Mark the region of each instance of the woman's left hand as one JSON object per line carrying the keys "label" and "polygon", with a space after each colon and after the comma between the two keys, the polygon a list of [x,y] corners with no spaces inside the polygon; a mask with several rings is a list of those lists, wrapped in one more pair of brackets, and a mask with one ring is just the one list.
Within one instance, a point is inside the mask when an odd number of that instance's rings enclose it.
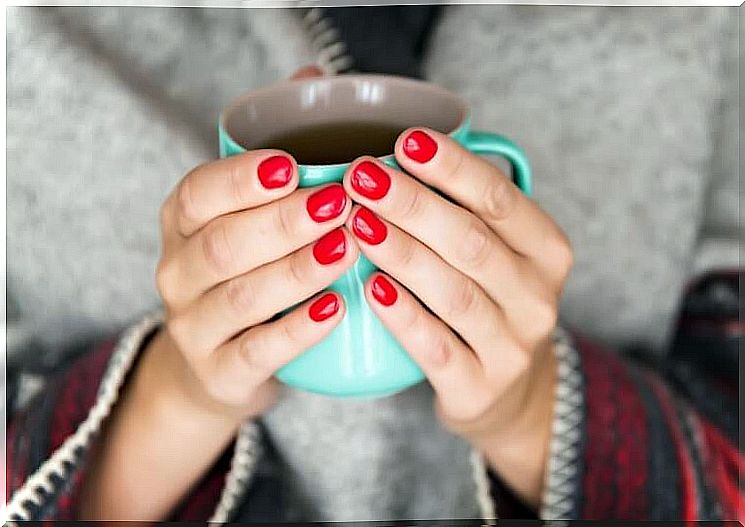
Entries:
{"label": "woman's left hand", "polygon": [[497,167],[473,154],[447,136],[424,127],[404,131],[395,145],[395,158],[408,175],[368,157],[358,159],[345,174],[344,187],[357,204],[346,224],[359,240],[362,252],[384,272],[375,273],[366,284],[366,297],[376,314],[423,370],[437,393],[436,409],[446,428],[464,437],[483,452],[488,463],[527,503],[537,506],[541,497],[553,410],[555,369],[551,335],[557,321],[558,300],[573,260],[568,240],[554,221],[512,183]]}

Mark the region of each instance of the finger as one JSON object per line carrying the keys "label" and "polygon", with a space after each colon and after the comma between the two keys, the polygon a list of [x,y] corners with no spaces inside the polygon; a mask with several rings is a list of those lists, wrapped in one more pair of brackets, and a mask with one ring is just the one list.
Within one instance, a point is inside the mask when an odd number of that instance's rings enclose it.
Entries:
{"label": "finger", "polygon": [[[478,356],[484,366],[495,363],[495,355],[499,354],[500,360],[514,361],[512,357],[502,358],[503,350],[511,350],[514,345],[511,331],[506,322],[502,311],[475,282],[449,265],[423,244],[392,224],[380,220],[378,226],[372,221],[368,222],[369,231],[378,232],[375,243],[365,243],[365,231],[351,219],[351,228],[361,241],[360,249],[374,264],[397,279],[462,338]],[[512,364],[506,363],[502,365],[505,369],[522,367],[519,363]],[[352,219],[358,218],[357,209],[354,209]]]}
{"label": "finger", "polygon": [[516,314],[524,312],[526,293],[540,286],[540,280],[530,261],[512,250],[481,220],[468,210],[445,199],[415,179],[372,158],[363,158],[352,165],[345,176],[344,185],[353,201],[360,203],[378,215],[393,223],[425,244],[452,266],[476,281],[492,298],[504,307],[510,306]]}
{"label": "finger", "polygon": [[324,292],[305,302],[278,320],[251,328],[217,349],[205,368],[209,385],[223,397],[231,400],[250,399],[250,392],[267,381],[280,368],[309,348],[322,340],[339,324],[345,314],[345,306],[342,297],[334,292]]}
{"label": "finger", "polygon": [[180,304],[190,301],[217,284],[285,256],[343,224],[351,208],[351,203],[341,185],[335,184],[319,188],[298,190],[278,201],[253,209],[220,217],[214,220],[187,240],[179,252],[174,256],[171,283],[179,286],[170,288],[173,295],[169,302]]}
{"label": "finger", "polygon": [[493,389],[489,384],[480,363],[469,348],[440,320],[427,311],[412,294],[388,277],[381,273],[375,273],[365,285],[365,295],[370,306],[382,322],[421,368],[437,393],[441,404],[447,408],[449,413],[459,416],[482,412],[490,402]]}
{"label": "finger", "polygon": [[554,221],[518,189],[497,167],[469,151],[447,136],[427,128],[408,129],[400,135],[395,146],[395,157],[402,168],[425,183],[439,190],[473,212],[483,220],[514,250],[552,268],[555,258],[566,259],[566,241],[564,235]]}
{"label": "finger", "polygon": [[307,246],[283,258],[225,282],[209,291],[182,312],[172,318],[171,325],[177,333],[182,333],[183,337],[178,346],[194,356],[205,356],[246,328],[264,322],[280,312],[289,308],[328,286],[343,274],[357,259],[359,252],[357,245],[343,227],[327,234],[311,246]]}
{"label": "finger", "polygon": [[186,175],[175,190],[172,197],[176,216],[176,225],[181,235],[189,236],[214,218],[229,213],[252,208],[278,199],[292,192],[298,185],[297,166],[293,158],[284,152],[276,150],[255,150],[204,164],[197,167]]}
{"label": "finger", "polygon": [[323,70],[319,66],[315,65],[311,65],[300,68],[292,75],[291,79],[302,79],[306,78],[319,77],[324,75]]}
{"label": "finger", "polygon": [[[353,201],[358,202],[413,236],[436,253],[451,266],[475,281],[504,311],[511,326],[521,329],[520,340],[527,345],[541,338],[545,324],[539,324],[538,320],[550,323],[553,313],[556,296],[534,264],[528,259],[514,251],[481,220],[468,210],[443,198],[417,180],[372,158],[366,158],[353,164],[345,176],[344,185]],[[351,225],[363,224],[370,215],[363,212],[352,213]],[[385,194],[379,190],[388,188]]]}

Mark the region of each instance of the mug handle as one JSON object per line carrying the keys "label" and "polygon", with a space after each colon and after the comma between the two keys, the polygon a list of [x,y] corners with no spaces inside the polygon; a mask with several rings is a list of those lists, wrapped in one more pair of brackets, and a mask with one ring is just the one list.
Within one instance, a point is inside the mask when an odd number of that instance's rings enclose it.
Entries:
{"label": "mug handle", "polygon": [[510,163],[512,170],[512,177],[514,182],[522,191],[525,195],[530,197],[532,194],[532,178],[530,165],[524,151],[512,141],[501,135],[489,132],[471,131],[465,138],[463,145],[470,151],[476,154],[497,155],[505,158]]}

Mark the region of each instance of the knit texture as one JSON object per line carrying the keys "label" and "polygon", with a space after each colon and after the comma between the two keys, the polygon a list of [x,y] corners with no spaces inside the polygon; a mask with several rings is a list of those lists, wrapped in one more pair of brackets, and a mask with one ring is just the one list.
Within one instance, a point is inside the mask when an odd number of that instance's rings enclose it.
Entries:
{"label": "knit texture", "polygon": [[[737,449],[735,438],[697,411],[701,399],[673,392],[657,373],[626,362],[584,339],[560,334],[554,348],[558,364],[556,403],[546,484],[540,514],[543,519],[693,520],[700,519],[743,519],[739,506],[745,498],[738,479],[745,470],[745,456]],[[11,421],[7,439],[9,514],[12,519],[73,519],[80,504],[80,490],[87,477],[87,461],[111,407],[158,319],[147,318],[123,335],[115,347],[106,346],[75,364],[71,370],[53,380],[40,397]],[[400,468],[391,466],[391,474],[384,480],[402,495],[394,499],[372,484],[379,461],[373,458],[352,472],[333,473],[336,478],[361,486],[363,493],[341,486],[334,490],[337,500],[356,510],[331,508],[321,500],[305,504],[293,476],[301,475],[309,484],[324,483],[325,473],[337,467],[324,466],[315,476],[305,468],[310,457],[293,461],[275,448],[277,438],[264,433],[257,422],[244,422],[238,437],[175,510],[170,519],[226,521],[354,520],[457,517],[450,509],[443,514],[433,507],[417,513],[403,501],[421,499],[416,489],[398,485]],[[480,512],[470,518],[494,518],[498,509],[499,517],[533,518],[537,515],[518,501],[490,470],[491,493],[479,494]],[[441,474],[442,481],[426,479],[419,472],[410,483],[451,503],[459,483],[456,473]],[[334,444],[338,456],[349,455],[346,442],[365,443],[350,433],[356,423],[348,423],[346,434]],[[483,491],[488,490],[486,467],[477,461],[475,479]],[[734,393],[716,396],[723,407],[734,408]],[[368,494],[376,506],[366,505],[359,497]],[[416,465],[411,458],[399,457],[399,464]],[[450,484],[450,492],[438,493],[441,483]],[[399,455],[419,455],[413,448]],[[295,461],[300,471],[287,470]],[[318,449],[312,442],[307,450]]]}
{"label": "knit texture", "polygon": [[[682,289],[690,273],[712,171],[713,135],[719,137],[722,122],[712,120],[726,87],[723,77],[723,31],[737,21],[724,9],[630,8],[522,6],[470,6],[451,9],[432,41],[426,76],[466,96],[473,103],[475,127],[504,132],[525,148],[535,170],[535,198],[568,233],[575,252],[575,264],[563,295],[562,314],[567,323],[618,347],[637,344],[661,351],[671,329]],[[734,152],[723,149],[718,167],[727,166],[726,186],[737,180],[731,162]],[[722,212],[732,225],[738,223],[732,209]]]}

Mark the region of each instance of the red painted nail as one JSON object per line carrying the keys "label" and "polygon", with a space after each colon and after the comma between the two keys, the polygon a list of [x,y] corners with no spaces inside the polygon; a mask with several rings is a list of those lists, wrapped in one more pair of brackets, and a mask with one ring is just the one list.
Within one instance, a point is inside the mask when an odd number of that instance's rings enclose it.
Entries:
{"label": "red painted nail", "polygon": [[327,265],[335,262],[339,260],[344,256],[346,249],[346,238],[344,233],[340,227],[326,234],[317,241],[313,248],[313,254],[315,258],[320,264]]}
{"label": "red painted nail", "polygon": [[309,214],[313,220],[319,223],[330,220],[339,216],[346,206],[347,196],[342,186],[338,184],[334,184],[324,188],[314,193],[308,197],[306,207]]}
{"label": "red painted nail", "polygon": [[383,168],[369,161],[363,161],[354,168],[351,177],[351,185],[358,193],[367,198],[374,200],[380,199],[386,195],[390,187],[391,182],[389,176]]}
{"label": "red painted nail", "polygon": [[338,312],[340,305],[337,295],[333,293],[327,293],[311,304],[309,308],[309,315],[311,319],[317,322],[321,322],[333,316]]}
{"label": "red painted nail", "polygon": [[420,163],[425,163],[432,159],[436,153],[438,148],[437,143],[428,135],[424,131],[415,130],[406,137],[403,143],[403,150],[408,157]]}
{"label": "red painted nail", "polygon": [[383,275],[378,275],[373,281],[371,291],[376,300],[385,306],[390,306],[396,302],[398,294],[393,285]]}
{"label": "red painted nail", "polygon": [[259,164],[257,171],[259,180],[263,187],[270,189],[274,189],[282,187],[288,184],[292,177],[293,168],[290,160],[285,156],[280,155],[267,158]]}
{"label": "red painted nail", "polygon": [[362,207],[356,213],[352,221],[352,229],[356,236],[371,245],[377,245],[384,241],[387,235],[387,226],[372,212],[366,208]]}

